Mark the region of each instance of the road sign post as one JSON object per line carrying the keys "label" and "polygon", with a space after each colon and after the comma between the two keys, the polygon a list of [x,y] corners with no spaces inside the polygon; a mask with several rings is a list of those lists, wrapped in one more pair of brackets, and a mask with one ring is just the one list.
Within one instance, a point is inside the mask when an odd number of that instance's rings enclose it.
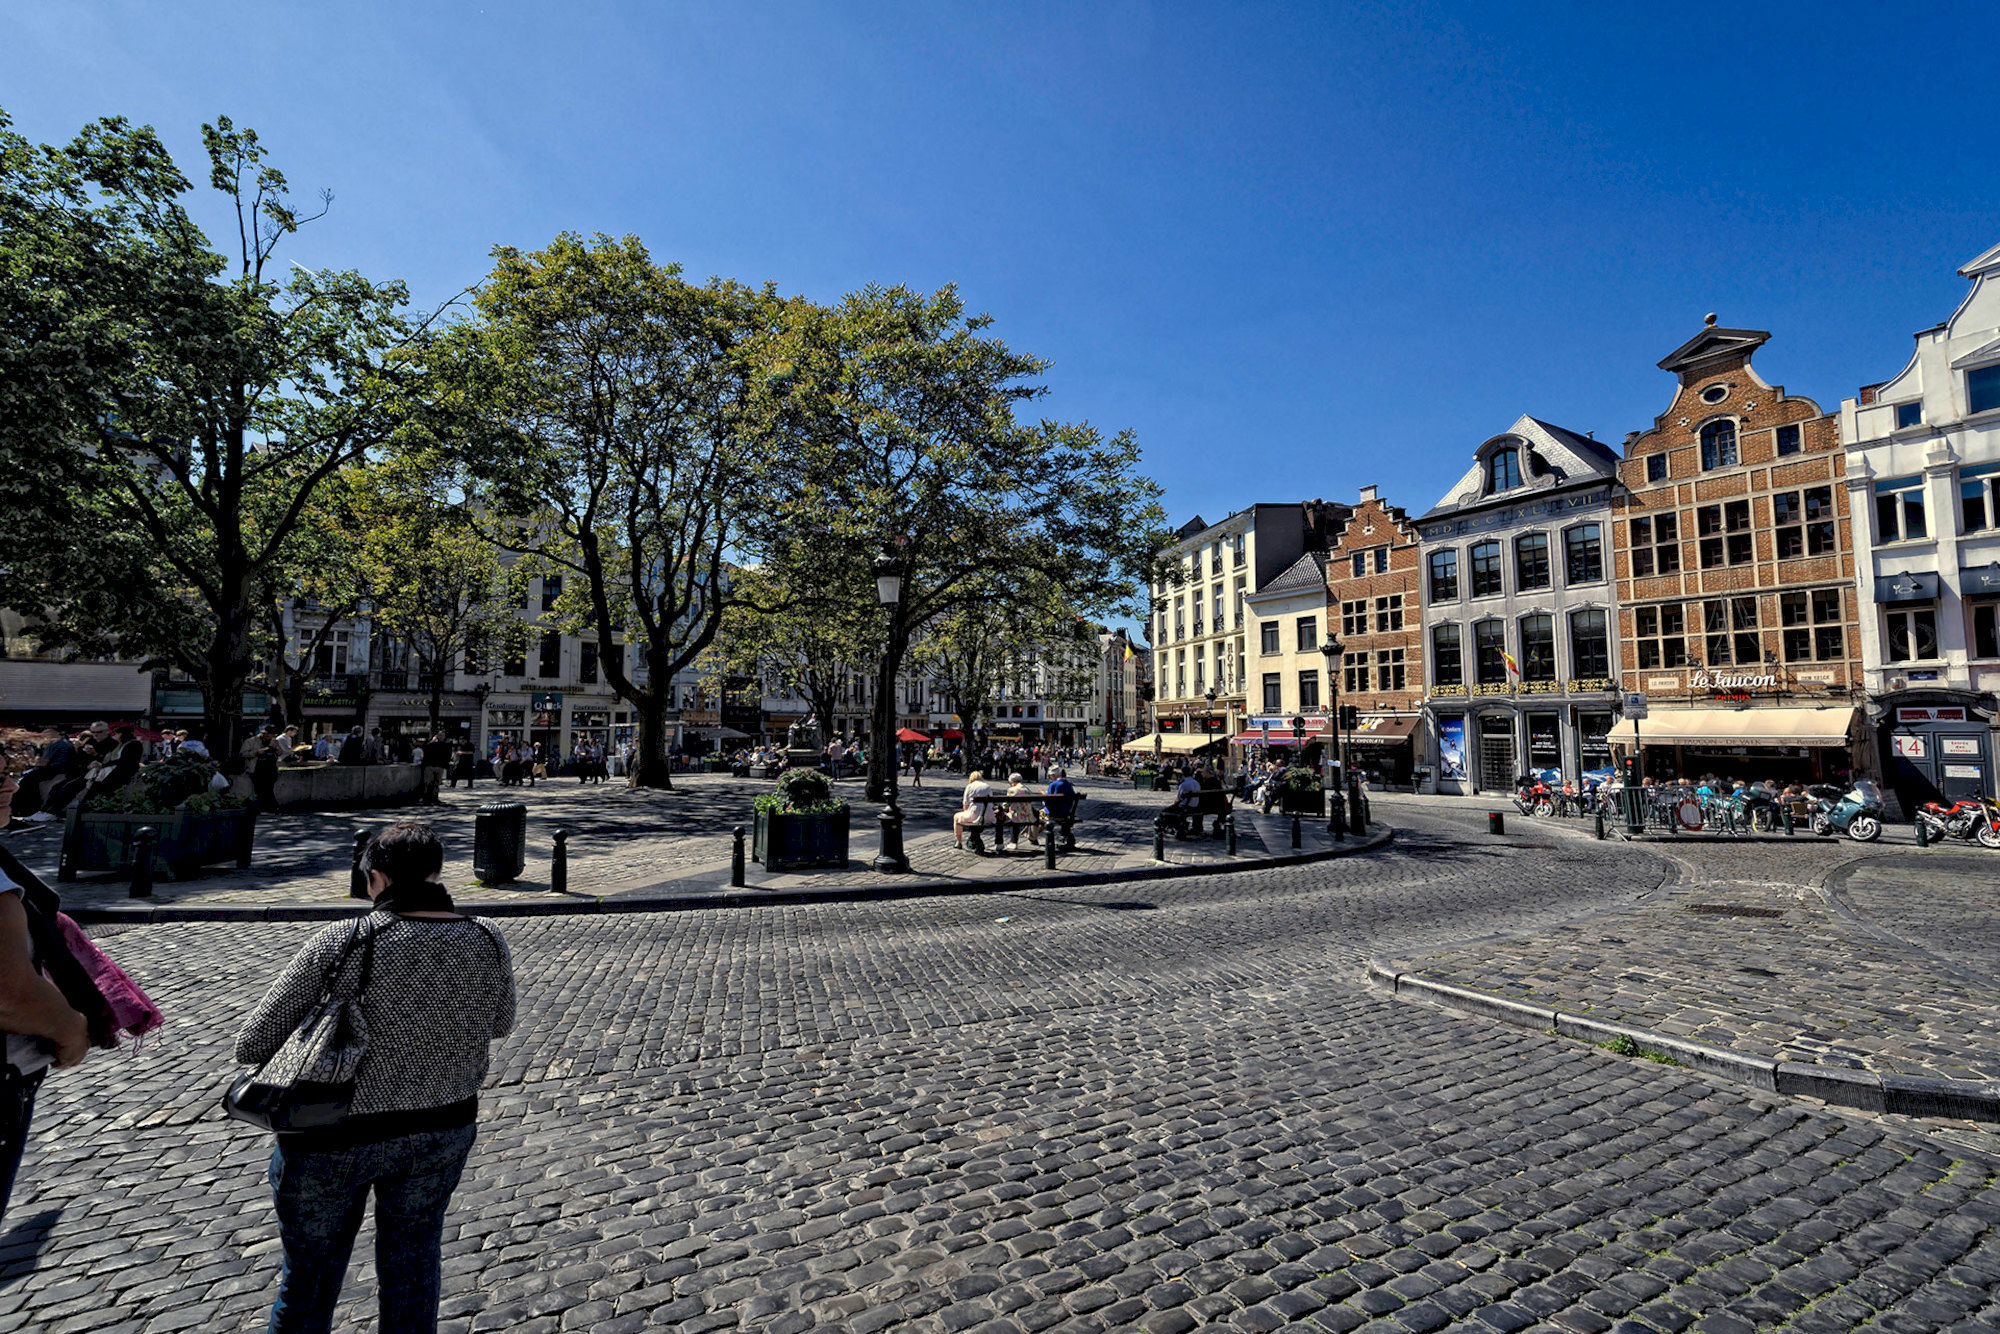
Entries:
{"label": "road sign post", "polygon": [[1626,808],[1627,831],[1631,834],[1643,833],[1644,824],[1643,787],[1643,751],[1640,739],[1640,723],[1648,715],[1648,701],[1645,693],[1631,692],[1624,695],[1622,701],[1622,713],[1634,724],[1633,753],[1625,767],[1624,799]]}

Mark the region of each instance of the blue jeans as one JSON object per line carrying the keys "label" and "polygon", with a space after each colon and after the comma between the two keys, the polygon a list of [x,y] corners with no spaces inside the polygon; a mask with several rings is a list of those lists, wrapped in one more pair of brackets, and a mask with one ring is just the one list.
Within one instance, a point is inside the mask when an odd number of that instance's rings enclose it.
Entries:
{"label": "blue jeans", "polygon": [[430,1334],[436,1327],[440,1288],[440,1255],[443,1220],[476,1135],[476,1126],[424,1132],[344,1148],[287,1152],[282,1143],[274,1150],[269,1170],[285,1257],[280,1287],[268,1327],[269,1334],[328,1334],[353,1244],[372,1187],[376,1202],[376,1256],[381,1334]]}

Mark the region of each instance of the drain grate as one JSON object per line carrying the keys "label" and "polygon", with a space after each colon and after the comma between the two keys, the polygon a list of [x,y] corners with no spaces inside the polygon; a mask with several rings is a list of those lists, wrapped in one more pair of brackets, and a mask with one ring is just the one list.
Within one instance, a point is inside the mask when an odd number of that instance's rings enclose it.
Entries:
{"label": "drain grate", "polygon": [[1695,904],[1688,907],[1686,911],[1697,914],[1769,919],[1781,918],[1784,914],[1784,910],[1746,906],[1718,904]]}

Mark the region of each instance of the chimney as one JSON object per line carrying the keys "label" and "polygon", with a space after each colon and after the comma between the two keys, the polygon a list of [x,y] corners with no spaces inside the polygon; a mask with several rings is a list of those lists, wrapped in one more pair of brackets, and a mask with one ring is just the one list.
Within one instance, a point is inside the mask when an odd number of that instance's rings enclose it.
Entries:
{"label": "chimney", "polygon": [[1378,488],[1375,484],[1361,487],[1359,495],[1359,503],[1364,504],[1378,500]]}

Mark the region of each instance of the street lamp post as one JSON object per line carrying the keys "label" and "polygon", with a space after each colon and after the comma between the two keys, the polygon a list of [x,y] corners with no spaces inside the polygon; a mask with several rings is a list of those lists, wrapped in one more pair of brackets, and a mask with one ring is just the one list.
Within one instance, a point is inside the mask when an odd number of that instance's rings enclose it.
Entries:
{"label": "street lamp post", "polygon": [[[1327,743],[1329,756],[1339,756],[1341,776],[1344,782],[1346,775],[1346,762],[1338,748],[1338,668],[1343,649],[1337,638],[1330,632],[1319,649],[1325,663],[1328,691],[1328,704],[1325,710],[1327,725]],[[1344,836],[1343,797],[1340,788],[1334,788],[1329,806],[1328,835],[1337,841]]]}
{"label": "street lamp post", "polygon": [[[873,745],[884,769],[886,784],[886,804],[879,816],[879,850],[871,866],[879,873],[907,873],[910,868],[904,851],[901,813],[897,804],[899,770],[893,750],[895,713],[893,708],[884,708],[878,699],[876,711],[877,723]],[[887,613],[889,623],[885,637],[884,672],[895,630],[895,619],[902,589],[903,571],[899,562],[885,550],[872,564],[880,604]],[[889,682],[890,702],[893,706],[893,682]]]}
{"label": "street lamp post", "polygon": [[1205,691],[1205,699],[1207,708],[1203,719],[1202,728],[1205,736],[1211,734],[1215,703],[1218,696],[1218,690],[1212,686]]}

